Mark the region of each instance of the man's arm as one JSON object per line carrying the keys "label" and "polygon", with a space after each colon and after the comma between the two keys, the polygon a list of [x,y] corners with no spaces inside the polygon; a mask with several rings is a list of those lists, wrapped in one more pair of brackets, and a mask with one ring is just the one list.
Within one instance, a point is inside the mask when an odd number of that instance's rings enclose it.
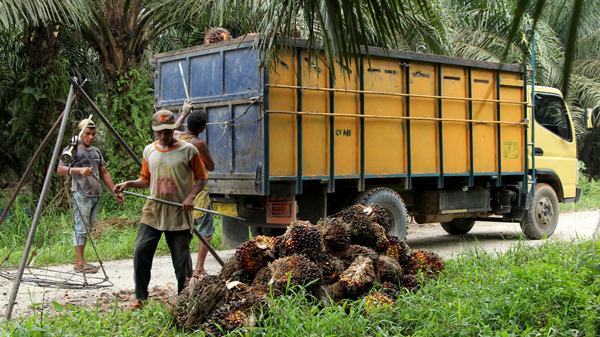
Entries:
{"label": "man's arm", "polygon": [[[71,167],[70,172],[71,175],[77,174],[81,174],[82,176],[86,177],[93,173],[93,171],[91,167]],[[59,175],[63,175],[65,176],[69,174],[68,171],[68,166],[60,165],[59,164],[57,168],[57,172]]]}
{"label": "man's arm", "polygon": [[194,209],[194,202],[196,197],[205,186],[208,180],[204,179],[197,179],[195,184],[191,192],[188,196],[182,203],[183,205],[182,210],[187,211],[193,211]]}
{"label": "man's arm", "polygon": [[202,157],[206,170],[211,172],[214,170],[215,166],[214,162],[211,157],[207,143],[203,140],[198,138],[193,138],[192,140],[192,144],[197,148],[199,152]]}
{"label": "man's arm", "polygon": [[118,184],[114,186],[114,191],[118,193],[122,191],[127,188],[140,189],[146,189],[150,186],[148,182],[141,178],[131,181],[126,181]]}
{"label": "man's arm", "polygon": [[192,104],[190,100],[189,99],[184,102],[182,109],[182,111],[179,117],[176,122],[176,126],[175,130],[179,131],[181,128],[186,117],[190,114],[192,106]]}

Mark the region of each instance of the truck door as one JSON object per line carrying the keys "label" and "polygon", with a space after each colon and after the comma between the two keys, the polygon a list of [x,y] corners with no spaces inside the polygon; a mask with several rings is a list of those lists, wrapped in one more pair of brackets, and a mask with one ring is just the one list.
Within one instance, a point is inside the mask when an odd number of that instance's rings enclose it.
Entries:
{"label": "truck door", "polygon": [[555,187],[559,200],[561,199],[560,189],[562,189],[562,198],[573,198],[576,194],[576,179],[577,171],[576,144],[574,131],[570,115],[567,107],[563,99],[560,95],[554,93],[536,92],[534,105],[535,107],[535,147],[534,152],[535,156],[535,166],[536,172],[545,172],[543,176],[547,179],[546,174],[550,174],[555,173],[562,186]]}

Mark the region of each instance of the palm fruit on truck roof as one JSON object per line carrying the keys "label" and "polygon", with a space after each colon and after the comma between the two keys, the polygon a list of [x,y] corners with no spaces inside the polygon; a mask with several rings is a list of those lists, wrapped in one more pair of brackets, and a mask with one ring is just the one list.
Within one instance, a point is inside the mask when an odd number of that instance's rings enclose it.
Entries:
{"label": "palm fruit on truck roof", "polygon": [[214,43],[218,42],[232,39],[232,37],[229,31],[224,28],[220,27],[213,27],[215,28],[211,28],[206,31],[205,36],[204,43],[207,44]]}
{"label": "palm fruit on truck roof", "polygon": [[343,210],[339,213],[338,218],[348,224],[348,232],[350,236],[351,243],[366,246],[375,249],[386,241],[385,235],[386,231],[384,227],[374,222],[371,217],[372,208],[357,204]]}
{"label": "palm fruit on truck roof", "polygon": [[216,276],[209,275],[207,276],[193,276],[187,280],[181,293],[177,298],[175,305],[171,309],[174,319],[175,327],[187,330],[195,330],[209,318],[214,310],[225,304],[229,296],[225,281],[221,280]]}
{"label": "palm fruit on truck roof", "polygon": [[352,264],[356,257],[360,256],[364,256],[372,260],[373,263],[377,261],[379,257],[378,253],[372,249],[359,245],[350,245],[346,250],[342,252],[337,255],[345,264],[348,268]]}
{"label": "palm fruit on truck roof", "polygon": [[281,258],[282,257],[289,256],[297,254],[308,255],[324,251],[321,235],[316,226],[307,221],[300,221],[298,220],[291,223],[284,234],[276,238],[275,239],[275,249]]}
{"label": "palm fruit on truck roof", "polygon": [[379,311],[383,309],[390,309],[394,307],[394,300],[384,293],[377,292],[373,292],[368,295],[364,298],[364,306],[366,314],[369,315],[375,312]]}
{"label": "palm fruit on truck roof", "polygon": [[260,235],[255,238],[244,243],[236,248],[235,256],[242,269],[251,274],[256,274],[260,269],[264,267],[270,262],[275,260],[274,239],[270,237]]}
{"label": "palm fruit on truck roof", "polygon": [[293,256],[284,257],[276,260],[268,265],[271,270],[272,277],[268,285],[272,287],[273,290],[284,293],[289,282],[290,287],[298,285],[306,287],[309,292],[317,288],[321,285],[323,277],[321,270],[318,265],[310,261],[307,257],[300,255],[291,255]]}
{"label": "palm fruit on truck roof", "polygon": [[435,277],[440,272],[444,269],[444,262],[440,256],[433,252],[425,249],[421,249],[412,252],[409,256],[409,259],[406,267],[409,273],[414,274],[421,272],[428,277]]}
{"label": "palm fruit on truck roof", "polygon": [[378,261],[376,263],[376,273],[378,281],[381,283],[388,281],[397,284],[403,274],[402,268],[397,261],[390,257],[384,255],[379,257]]}
{"label": "palm fruit on truck roof", "polygon": [[375,281],[375,274],[372,260],[364,256],[357,256],[349,268],[340,275],[339,282],[344,293],[351,299],[355,299],[362,295],[372,287]]}
{"label": "palm fruit on truck roof", "polygon": [[350,238],[348,232],[348,224],[337,218],[330,217],[328,218],[320,219],[317,224],[317,228],[321,234],[324,245],[326,250],[332,253],[343,251],[350,245]]}

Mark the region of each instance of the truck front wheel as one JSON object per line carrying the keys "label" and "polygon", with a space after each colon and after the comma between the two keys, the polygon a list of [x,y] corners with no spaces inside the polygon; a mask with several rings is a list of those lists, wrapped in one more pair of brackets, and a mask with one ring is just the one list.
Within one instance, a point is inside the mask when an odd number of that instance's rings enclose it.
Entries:
{"label": "truck front wheel", "polygon": [[397,237],[404,241],[406,237],[408,219],[407,216],[407,210],[404,202],[399,194],[388,188],[379,187],[363,192],[357,197],[356,202],[366,206],[368,206],[373,203],[380,205],[390,217],[390,227],[389,234]]}
{"label": "truck front wheel", "polygon": [[555,192],[549,184],[541,183],[536,185],[535,194],[530,203],[529,209],[525,213],[523,220],[521,223],[521,227],[525,236],[531,239],[540,239],[544,237],[550,237],[554,232],[558,223],[559,211],[558,199]]}
{"label": "truck front wheel", "polygon": [[475,220],[467,218],[458,218],[453,220],[450,222],[442,222],[441,225],[444,230],[448,233],[452,235],[462,235],[467,233],[471,230],[475,223]]}

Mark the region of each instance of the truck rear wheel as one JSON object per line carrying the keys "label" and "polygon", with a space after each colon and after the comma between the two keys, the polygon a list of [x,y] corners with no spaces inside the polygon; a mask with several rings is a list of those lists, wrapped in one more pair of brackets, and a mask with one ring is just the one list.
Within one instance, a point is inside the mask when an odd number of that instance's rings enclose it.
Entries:
{"label": "truck rear wheel", "polygon": [[356,202],[361,204],[367,206],[373,203],[380,205],[390,217],[390,229],[388,233],[405,241],[406,236],[408,219],[407,216],[407,210],[404,202],[399,194],[388,188],[379,187],[363,192],[356,198]]}
{"label": "truck rear wheel", "polygon": [[521,223],[521,227],[525,236],[531,239],[540,239],[544,237],[550,237],[554,232],[558,223],[559,211],[558,199],[555,192],[550,185],[544,183],[536,184],[535,194],[530,203],[529,209],[525,213],[523,220]]}
{"label": "truck rear wheel", "polygon": [[475,223],[475,220],[467,218],[458,218],[453,220],[450,222],[442,222],[441,225],[444,230],[448,233],[452,235],[460,235],[468,233],[471,230]]}
{"label": "truck rear wheel", "polygon": [[279,236],[284,234],[286,230],[286,228],[280,228],[260,227],[250,227],[250,232],[254,238],[260,235],[271,237]]}

